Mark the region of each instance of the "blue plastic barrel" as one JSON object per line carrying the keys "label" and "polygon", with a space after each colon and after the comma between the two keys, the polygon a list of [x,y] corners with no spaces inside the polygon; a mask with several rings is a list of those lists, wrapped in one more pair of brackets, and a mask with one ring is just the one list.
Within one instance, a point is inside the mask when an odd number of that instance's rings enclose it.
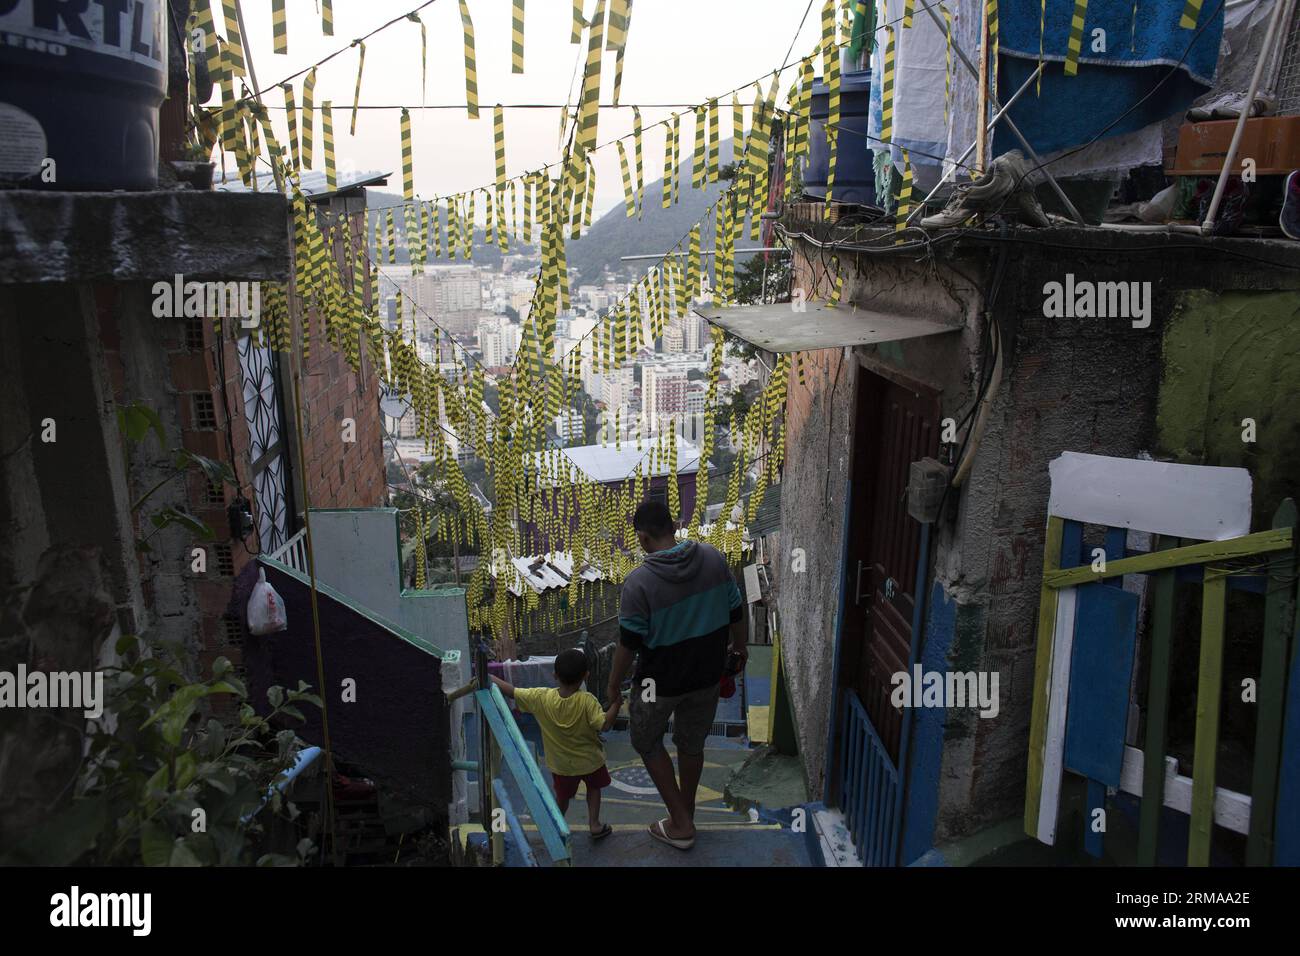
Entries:
{"label": "blue plastic barrel", "polygon": [[27,188],[64,190],[149,189],[157,185],[159,107],[167,90],[168,24],[167,0],[0,0],[0,184]]}
{"label": "blue plastic barrel", "polygon": [[[876,202],[872,156],[865,135],[868,124],[871,77],[870,71],[844,73],[841,78],[839,137],[836,153],[836,174],[831,199],[835,202],[875,206]],[[810,143],[808,164],[804,176],[804,191],[807,195],[825,200],[829,153],[824,131],[828,115],[828,89],[821,80],[813,85],[810,113]]]}

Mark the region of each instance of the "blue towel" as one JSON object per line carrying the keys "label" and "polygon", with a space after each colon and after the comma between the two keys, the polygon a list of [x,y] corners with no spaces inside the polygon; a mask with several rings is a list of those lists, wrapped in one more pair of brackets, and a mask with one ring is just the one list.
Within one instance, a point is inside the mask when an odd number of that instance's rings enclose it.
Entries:
{"label": "blue towel", "polygon": [[[1197,29],[1185,29],[1178,26],[1186,0],[1088,0],[1077,76],[1066,76],[1063,69],[1074,5],[1072,0],[1049,0],[1042,34],[1044,67],[1040,94],[1031,87],[1009,112],[1012,119],[1040,155],[1078,146],[1093,140],[1114,120],[1158,86],[1156,92],[1103,135],[1110,136],[1131,132],[1186,110],[1193,101],[1211,88],[1217,65],[1224,22],[1224,0],[1204,0]],[[1039,58],[1040,0],[1006,0],[999,4],[1000,42],[998,97],[1007,100],[1034,72]],[[1015,137],[999,127],[994,136],[994,154],[1021,147]],[[1093,31],[1105,29],[1105,52],[1093,51]]]}

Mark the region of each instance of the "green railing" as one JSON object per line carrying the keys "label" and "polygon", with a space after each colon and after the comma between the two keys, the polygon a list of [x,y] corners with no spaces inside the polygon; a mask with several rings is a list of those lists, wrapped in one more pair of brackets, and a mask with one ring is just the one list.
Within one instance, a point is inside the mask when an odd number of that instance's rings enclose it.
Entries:
{"label": "green railing", "polygon": [[[1125,529],[1107,529],[1104,562],[1083,563],[1083,525],[1056,517],[1049,518],[1042,583],[1025,812],[1025,832],[1047,843],[1054,842],[1063,770],[1087,778],[1089,819],[1084,848],[1100,857],[1103,828],[1094,825],[1099,808],[1104,819],[1107,786],[1140,796],[1137,863],[1154,866],[1162,807],[1169,806],[1189,814],[1187,865],[1209,866],[1213,828],[1216,824],[1246,835],[1246,862],[1251,865],[1296,864],[1295,810],[1284,808],[1300,777],[1300,667],[1291,646],[1296,626],[1296,506],[1288,498],[1277,511],[1271,530],[1221,541],[1191,543],[1156,537],[1151,552],[1128,557],[1124,551]],[[1230,588],[1263,594],[1264,606],[1251,791],[1248,795],[1215,787],[1220,731],[1227,593]],[[1202,588],[1192,777],[1179,775],[1176,761],[1167,755],[1178,582],[1191,580]],[[1119,587],[1125,574],[1151,575],[1148,685],[1143,751],[1124,744],[1124,730],[1135,658],[1138,598]]]}
{"label": "green railing", "polygon": [[487,680],[488,666],[486,647],[480,644],[476,656],[476,676],[479,683],[488,687],[473,691],[480,717],[480,762],[478,768],[481,821],[491,843],[493,862],[498,865],[505,863],[505,835],[508,831],[517,843],[526,866],[538,865],[522,825],[509,799],[502,771],[508,770],[524,801],[553,865],[571,866],[570,830],[501,692]]}

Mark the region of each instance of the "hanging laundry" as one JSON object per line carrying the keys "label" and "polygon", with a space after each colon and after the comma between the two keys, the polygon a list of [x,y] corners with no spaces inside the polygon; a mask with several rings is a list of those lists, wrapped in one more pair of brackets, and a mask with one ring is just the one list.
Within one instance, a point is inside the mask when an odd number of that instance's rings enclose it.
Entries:
{"label": "hanging laundry", "polygon": [[[876,70],[872,77],[870,122],[867,130],[870,148],[877,152],[888,151],[888,163],[901,172],[904,151],[908,151],[916,187],[927,191],[940,177],[948,139],[948,125],[945,108],[948,72],[948,41],[946,29],[935,22],[927,10],[919,9],[913,13],[911,27],[903,28],[902,22],[895,23],[890,38],[883,31],[879,35],[879,51],[884,51],[890,39],[894,61],[892,96],[893,111],[887,136],[882,119],[882,88],[886,79],[885,70]],[[960,0],[950,5],[978,22],[980,18],[978,0]],[[882,3],[877,14],[878,23],[889,23],[888,11]],[[894,1],[895,18],[904,10],[899,0]],[[959,82],[970,75],[964,74],[953,78]],[[879,139],[889,139],[887,147]]]}
{"label": "hanging laundry", "polygon": [[[1027,4],[1006,5],[1001,12],[999,74],[1000,95],[1008,99],[1030,76],[1038,64],[1041,17],[1044,70],[1040,95],[1025,95],[1009,113],[1034,149],[1042,154],[1075,147],[1099,137],[1113,137],[1132,132],[1186,110],[1193,100],[1212,88],[1224,25],[1224,5],[1201,10],[1198,33],[1179,26],[1187,0],[1144,0],[1134,13],[1133,0],[1088,0],[1075,76],[1066,73],[1074,8],[1072,3],[1048,4],[1045,14]],[[994,156],[1021,145],[1000,128],[993,133]],[[1130,106],[1135,107],[1117,123],[1113,122]]]}

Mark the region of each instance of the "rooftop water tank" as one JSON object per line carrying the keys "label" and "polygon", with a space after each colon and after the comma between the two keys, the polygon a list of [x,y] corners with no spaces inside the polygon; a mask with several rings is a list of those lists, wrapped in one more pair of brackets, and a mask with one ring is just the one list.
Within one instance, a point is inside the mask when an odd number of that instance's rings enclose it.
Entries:
{"label": "rooftop water tank", "polygon": [[150,189],[157,185],[159,107],[167,91],[167,1],[157,0],[0,0],[0,185],[59,190]]}
{"label": "rooftop water tank", "polygon": [[[866,138],[869,112],[871,74],[869,70],[842,73],[840,85],[840,114],[835,180],[832,189],[832,202],[876,206],[872,153]],[[829,106],[828,90],[824,82],[820,81],[813,84],[810,113],[808,165],[804,175],[804,193],[824,201],[826,193],[829,153],[825,132]]]}

